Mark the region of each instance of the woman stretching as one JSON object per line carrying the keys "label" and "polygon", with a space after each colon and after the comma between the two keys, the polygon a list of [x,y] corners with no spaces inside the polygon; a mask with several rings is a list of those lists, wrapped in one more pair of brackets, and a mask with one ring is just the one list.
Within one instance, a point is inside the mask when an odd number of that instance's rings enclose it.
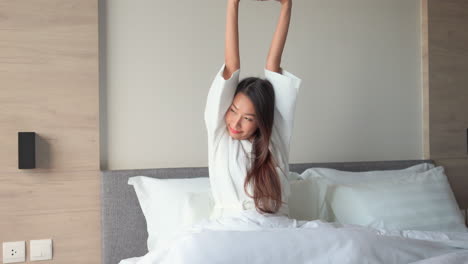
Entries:
{"label": "woman stretching", "polygon": [[208,137],[209,167],[210,181],[215,205],[211,218],[216,219],[220,217],[233,216],[245,211],[256,211],[262,214],[272,214],[280,216],[289,216],[288,199],[290,188],[288,180],[289,166],[289,149],[292,132],[296,97],[302,80],[280,67],[281,59],[287,36],[292,8],[292,0],[280,0],[281,6],[280,16],[267,58],[264,71],[266,79],[251,77],[239,81],[240,65],[238,25],[238,12],[239,0],[228,0],[225,39],[225,61],[213,81],[209,91],[204,116]]}

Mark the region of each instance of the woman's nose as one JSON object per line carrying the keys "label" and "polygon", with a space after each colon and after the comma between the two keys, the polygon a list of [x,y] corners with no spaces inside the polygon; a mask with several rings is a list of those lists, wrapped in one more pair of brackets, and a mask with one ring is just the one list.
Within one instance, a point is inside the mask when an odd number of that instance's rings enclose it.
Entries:
{"label": "woman's nose", "polygon": [[236,129],[239,125],[240,126],[241,117],[240,116],[236,116],[238,117],[235,117],[234,124]]}

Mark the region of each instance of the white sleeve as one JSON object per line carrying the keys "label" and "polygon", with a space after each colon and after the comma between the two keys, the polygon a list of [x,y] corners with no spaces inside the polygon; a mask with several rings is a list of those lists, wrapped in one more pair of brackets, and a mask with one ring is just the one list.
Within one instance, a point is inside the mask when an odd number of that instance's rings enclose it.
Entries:
{"label": "white sleeve", "polygon": [[239,81],[240,69],[239,69],[233,73],[228,80],[224,79],[223,75],[225,64],[222,64],[211,85],[208,95],[204,113],[204,118],[208,136],[208,145],[215,144],[215,143],[226,128],[224,120],[224,115],[231,104]]}
{"label": "white sleeve", "polygon": [[276,157],[282,159],[287,170],[289,171],[289,155],[290,143],[294,121],[295,108],[297,96],[302,80],[286,70],[282,69],[282,74],[265,69],[265,77],[273,86],[275,94],[275,109],[272,135],[272,139],[280,153],[281,157]]}

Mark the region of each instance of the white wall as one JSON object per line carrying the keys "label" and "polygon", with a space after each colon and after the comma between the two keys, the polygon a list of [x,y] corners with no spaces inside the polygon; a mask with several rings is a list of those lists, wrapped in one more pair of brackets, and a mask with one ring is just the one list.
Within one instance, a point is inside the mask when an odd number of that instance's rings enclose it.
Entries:
{"label": "white wall", "polygon": [[[420,0],[295,0],[288,39],[283,56],[282,67],[303,79],[296,110],[296,119],[291,148],[291,163],[415,159],[422,159],[422,97],[420,39]],[[101,163],[103,169],[118,169],[207,166],[207,145],[203,114],[207,92],[216,72],[224,61],[224,37],[226,0],[212,0],[196,1],[110,0],[101,6],[106,16],[102,39],[102,55],[107,63],[101,69]],[[276,2],[256,2],[242,0],[240,6],[241,78],[253,75],[262,77],[265,60],[280,10],[280,4]]]}

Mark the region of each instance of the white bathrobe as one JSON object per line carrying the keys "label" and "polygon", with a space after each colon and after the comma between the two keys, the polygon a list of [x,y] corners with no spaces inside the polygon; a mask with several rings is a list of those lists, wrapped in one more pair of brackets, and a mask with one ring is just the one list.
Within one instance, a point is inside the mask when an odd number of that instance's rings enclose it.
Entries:
{"label": "white bathrobe", "polygon": [[[255,210],[254,201],[244,192],[244,181],[251,164],[252,143],[248,140],[237,140],[230,137],[223,117],[233,101],[235,91],[239,81],[240,68],[226,81],[223,77],[225,64],[223,64],[214,79],[209,91],[204,115],[208,137],[209,176],[215,205],[211,218],[215,219],[224,216],[230,216],[235,215],[244,210]],[[269,147],[272,154],[277,163],[277,171],[281,181],[283,205],[277,214],[289,216],[288,199],[291,191],[287,177],[289,173],[289,149],[292,132],[297,94],[301,83],[301,79],[283,69],[281,74],[264,69],[266,79],[270,81],[273,86],[275,94],[275,108],[273,129]],[[248,193],[252,194],[251,188]]]}

